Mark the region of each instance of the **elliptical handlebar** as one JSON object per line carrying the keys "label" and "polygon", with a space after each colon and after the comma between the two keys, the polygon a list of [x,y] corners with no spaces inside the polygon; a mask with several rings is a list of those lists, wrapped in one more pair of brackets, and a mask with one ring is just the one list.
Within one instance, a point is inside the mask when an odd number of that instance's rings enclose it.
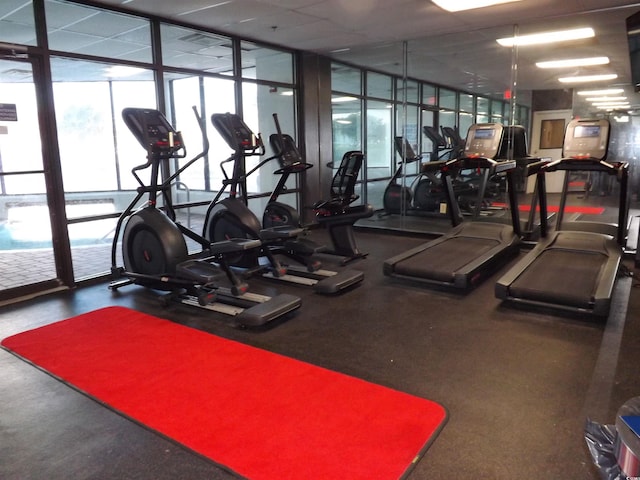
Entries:
{"label": "elliptical handlebar", "polygon": [[[176,178],[186,169],[199,159],[207,155],[209,150],[210,146],[208,138],[206,131],[206,123],[199,113],[196,106],[192,106],[192,110],[193,112],[201,132],[203,147],[202,151],[183,165],[183,166],[178,169],[169,177],[162,184],[168,185]],[[183,158],[182,156],[177,158]]]}

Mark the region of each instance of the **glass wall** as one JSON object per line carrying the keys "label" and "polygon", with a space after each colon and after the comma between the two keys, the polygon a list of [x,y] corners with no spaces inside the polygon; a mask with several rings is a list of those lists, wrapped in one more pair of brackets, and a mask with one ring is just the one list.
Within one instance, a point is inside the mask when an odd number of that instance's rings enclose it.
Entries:
{"label": "glass wall", "polygon": [[[39,108],[37,100],[37,86],[34,80],[32,64],[25,59],[0,59],[0,264],[4,270],[11,265],[17,265],[15,271],[0,271],[0,290],[12,289],[57,278],[52,245],[52,231],[48,206],[44,161],[39,122]],[[14,261],[17,255],[21,255],[22,262]]]}
{"label": "glass wall", "polygon": [[[338,161],[345,151],[364,148],[366,165],[365,174],[361,179],[366,185],[362,198],[377,209],[383,209],[385,190],[394,173],[400,168],[400,174],[396,180],[409,187],[419,178],[421,162],[452,156],[456,142],[464,141],[469,127],[475,123],[497,122],[502,123],[509,121],[509,102],[455,90],[412,79],[357,68],[335,62],[332,65],[332,117],[334,161]],[[411,150],[420,161],[401,162],[402,156],[394,146],[394,137],[405,137]],[[517,105],[518,122],[528,127],[529,107]],[[426,133],[424,127],[434,127],[430,134],[439,136],[438,144]],[[455,138],[444,132],[443,127],[449,127],[455,134]],[[364,130],[366,139],[363,145],[361,135]]]}
{"label": "glass wall", "polygon": [[[211,114],[229,112],[241,114],[248,125],[265,139],[266,154],[248,160],[246,168],[251,169],[272,154],[267,138],[276,131],[273,114],[277,115],[283,131],[295,138],[297,90],[293,55],[290,51],[267,48],[259,44],[205,31],[62,0],[45,0],[43,4],[48,46],[44,54],[51,71],[53,117],[49,123],[58,141],[46,146],[60,171],[59,190],[64,197],[64,215],[70,244],[68,255],[74,279],[79,280],[107,273],[111,269],[110,252],[117,217],[133,198],[138,184],[131,172],[134,167],[146,163],[146,153],[125,125],[120,112],[127,107],[159,108],[182,134],[189,153],[188,159],[175,161],[171,168],[177,168],[201,151],[204,144],[194,107],[201,117],[210,145],[208,154],[181,174],[172,188],[173,201],[178,204],[178,219],[201,234],[202,217],[207,205],[222,186],[223,175],[219,167],[221,161],[229,157],[231,150],[210,122]],[[20,172],[30,169],[28,177],[0,174],[0,211],[5,211],[11,195],[31,195],[20,204],[33,207],[33,214],[20,210],[20,218],[38,218],[39,234],[30,236],[50,249],[53,235],[41,226],[48,224],[47,184],[43,167],[29,164],[41,157],[36,129],[31,127],[32,139],[27,141],[1,135],[4,170],[11,167],[13,147],[20,144],[21,158]],[[9,0],[0,7],[0,41],[18,45],[37,45],[33,2]],[[270,192],[276,184],[277,161],[273,161],[252,173],[248,182],[249,205],[259,217]],[[10,93],[13,104],[20,104],[20,117],[26,120],[26,97],[35,103],[35,95],[20,94],[14,89],[28,86],[28,81],[16,82],[14,73],[11,89],[5,85],[0,93],[0,103],[6,102]],[[280,201],[297,206],[298,179],[292,176]],[[151,37],[154,29],[161,43],[161,57],[155,55]],[[149,182],[149,169],[139,171],[141,181]],[[10,233],[14,239],[23,228]],[[21,182],[29,185],[28,191],[20,186]],[[28,154],[33,149],[38,155]]]}

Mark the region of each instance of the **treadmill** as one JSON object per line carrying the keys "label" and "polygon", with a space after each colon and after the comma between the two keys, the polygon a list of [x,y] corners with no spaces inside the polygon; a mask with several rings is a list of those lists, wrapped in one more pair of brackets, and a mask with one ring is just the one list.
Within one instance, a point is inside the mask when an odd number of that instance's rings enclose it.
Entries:
{"label": "treadmill", "polygon": [[[498,281],[495,287],[495,297],[510,302],[518,302],[568,311],[589,313],[599,317],[606,317],[609,313],[612,294],[621,260],[626,239],[626,221],[628,213],[627,189],[629,164],[625,162],[607,162],[610,126],[608,120],[572,120],[566,128],[562,159],[535,165],[541,214],[541,241]],[[616,178],[620,182],[618,224],[609,224],[586,221],[563,222],[563,214],[567,196],[569,175],[565,175],[565,183],[562,193],[555,231],[549,235],[547,221],[547,207],[545,191],[545,173],[555,171],[578,172],[603,172]]]}
{"label": "treadmill", "polygon": [[[424,163],[423,169],[439,169],[445,184],[446,201],[453,228],[443,236],[388,259],[383,263],[383,273],[389,276],[460,289],[468,289],[475,286],[518,253],[521,236],[519,216],[513,174],[517,165],[514,160],[494,161],[503,144],[510,139],[504,134],[506,130],[501,124],[474,124],[469,130],[463,156],[453,160]],[[512,225],[482,220],[464,221],[454,192],[452,178],[456,172],[466,169],[474,169],[484,172],[484,178],[498,174],[506,174]],[[481,183],[478,193],[478,202],[483,198],[485,181]]]}

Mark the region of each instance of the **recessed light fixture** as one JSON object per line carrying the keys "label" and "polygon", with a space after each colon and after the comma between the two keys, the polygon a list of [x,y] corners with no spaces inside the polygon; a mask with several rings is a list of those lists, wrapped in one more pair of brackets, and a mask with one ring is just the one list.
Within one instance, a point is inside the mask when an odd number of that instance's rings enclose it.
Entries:
{"label": "recessed light fixture", "polygon": [[552,68],[568,68],[585,66],[589,66],[604,65],[609,64],[610,61],[608,57],[591,57],[589,58],[583,58],[560,60],[537,62],[536,65],[539,68],[547,69]]}
{"label": "recessed light fixture", "polygon": [[501,46],[510,47],[516,45],[520,46],[545,44],[566,41],[590,38],[594,37],[595,33],[593,29],[589,27],[584,28],[558,31],[545,32],[527,35],[497,39],[497,41]]}
{"label": "recessed light fixture", "polygon": [[590,90],[577,91],[577,94],[583,96],[594,96],[611,95],[620,94],[624,92],[624,88],[614,88],[610,89]]}
{"label": "recessed light fixture", "polygon": [[441,8],[450,12],[454,12],[474,9],[488,7],[500,4],[516,2],[522,0],[432,0],[432,2]]}
{"label": "recessed light fixture", "polygon": [[616,79],[618,77],[617,74],[602,74],[600,75],[586,75],[580,76],[562,77],[558,79],[561,83],[582,83],[603,81]]}

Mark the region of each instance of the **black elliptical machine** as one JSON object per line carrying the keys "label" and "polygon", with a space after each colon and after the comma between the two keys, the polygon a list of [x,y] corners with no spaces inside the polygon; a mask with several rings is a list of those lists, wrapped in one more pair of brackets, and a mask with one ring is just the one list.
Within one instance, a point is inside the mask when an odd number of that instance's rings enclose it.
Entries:
{"label": "black elliptical machine", "polygon": [[313,167],[313,165],[304,161],[298,149],[294,140],[290,135],[282,133],[281,127],[276,112],[273,117],[277,133],[271,134],[268,140],[275,155],[267,159],[259,164],[253,171],[275,158],[279,164],[279,168],[273,173],[280,176],[279,180],[271,194],[264,211],[262,224],[263,228],[267,228],[286,225],[300,227],[301,223],[299,212],[291,206],[278,201],[279,196],[287,191],[286,184],[291,175],[298,175]]}
{"label": "black elliptical machine", "polygon": [[[270,201],[265,212],[265,217],[272,215],[268,220],[271,226],[266,228],[248,207],[247,176],[274,158],[285,158],[293,162],[288,166],[281,161],[286,176],[297,168],[294,151],[271,157],[261,162],[250,172],[246,172],[246,157],[264,155],[265,148],[260,135],[255,135],[238,115],[229,113],[211,115],[213,125],[233,151],[232,155],[220,164],[223,175],[223,186],[210,204],[206,214],[203,236],[213,242],[231,238],[259,239],[262,247],[253,251],[245,251],[232,260],[232,265],[245,269],[252,274],[259,273],[266,277],[312,287],[316,293],[335,294],[361,282],[364,277],[363,272],[349,271],[333,272],[321,269],[318,261],[313,258],[313,254],[325,249],[302,237],[306,231],[298,225],[300,219],[294,208],[280,202]],[[282,264],[278,259],[281,254],[304,266]],[[281,185],[275,189],[275,199],[282,190],[286,178],[281,179]],[[229,176],[224,166],[229,163],[233,163],[233,171]],[[221,198],[229,186],[229,196]],[[283,144],[286,150],[287,143],[293,143],[293,139]]]}
{"label": "black elliptical machine", "polygon": [[[203,122],[194,106],[194,112],[202,132],[204,150],[163,180],[159,180],[163,172],[168,172],[172,160],[186,158],[186,149],[181,136],[157,109],[127,108],[123,110],[124,122],[147,152],[147,161],[131,170],[139,185],[136,196],[119,217],[115,231],[111,254],[113,282],[108,286],[112,291],[126,285],[134,284],[171,293],[161,298],[202,307],[234,316],[237,323],[244,326],[257,326],[262,325],[300,307],[300,298],[289,295],[271,297],[249,294],[247,283],[230,268],[229,258],[260,247],[260,240],[229,238],[214,244],[177,222],[171,198],[172,183],[187,168],[207,154],[209,146]],[[203,249],[199,253],[189,254],[185,237],[197,242]],[[117,247],[123,225],[122,244],[123,267],[117,265]],[[146,185],[139,176],[138,172],[150,168],[150,181]],[[145,195],[149,195],[145,205],[134,212],[134,208]],[[162,199],[162,210],[156,205],[159,195]]]}
{"label": "black elliptical machine", "polygon": [[[417,162],[421,162],[422,156],[416,154],[409,142],[403,136],[396,136],[394,140],[395,150],[400,157],[396,170],[385,190],[383,196],[383,206],[385,214],[398,214],[402,213],[420,215],[443,215],[447,211],[441,212],[441,206],[446,204],[445,188],[439,172],[425,166],[421,163],[420,172],[409,186],[402,184],[402,177],[407,165]],[[472,182],[465,179],[457,178],[453,180],[454,194],[464,210],[471,198],[475,199],[477,192],[477,186]],[[456,158],[457,150],[448,148],[444,138],[438,135],[433,137],[434,144],[438,150],[439,156],[430,162],[439,162]],[[430,130],[430,134],[434,133]]]}

